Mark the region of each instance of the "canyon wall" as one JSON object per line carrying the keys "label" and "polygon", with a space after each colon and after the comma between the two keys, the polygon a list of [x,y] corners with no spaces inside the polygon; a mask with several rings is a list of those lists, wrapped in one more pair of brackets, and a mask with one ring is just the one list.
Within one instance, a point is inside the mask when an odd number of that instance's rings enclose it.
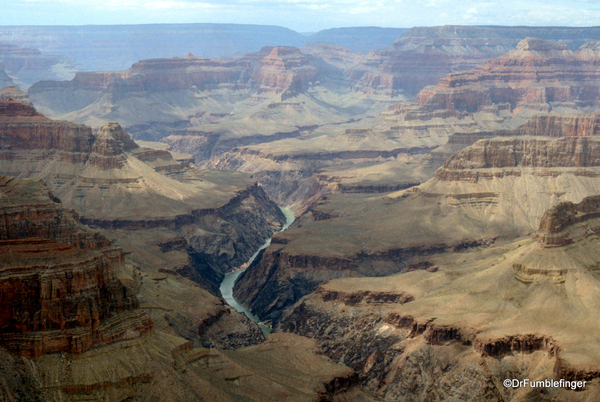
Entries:
{"label": "canyon wall", "polygon": [[[258,247],[282,226],[285,219],[280,210],[248,175],[234,172],[221,172],[199,169],[184,160],[175,160],[169,151],[139,147],[117,123],[107,123],[94,134],[89,127],[62,121],[53,121],[39,114],[33,108],[12,101],[0,102],[0,136],[5,149],[0,157],[0,171],[10,176],[42,178],[65,206],[77,212],[76,219],[87,225],[100,229],[112,239],[120,239],[118,243],[129,250],[126,258],[119,256],[119,271],[128,271],[124,264],[134,267],[135,277],[149,275],[146,286],[137,288],[143,298],[142,307],[149,306],[152,318],[159,322],[159,327],[184,336],[195,344],[209,347],[236,348],[261,342],[264,338],[256,324],[224,305],[218,289],[224,274],[245,263]],[[175,314],[167,313],[177,308],[171,298],[160,298],[160,293],[167,291],[196,302],[196,308],[185,309]],[[75,236],[60,228],[61,237]],[[89,240],[80,239],[81,247],[88,247]]]}
{"label": "canyon wall", "polygon": [[535,27],[518,27],[456,26],[450,25],[435,27],[415,27],[402,34],[389,48],[370,51],[363,61],[353,70],[352,75],[358,82],[357,87],[364,91],[404,91],[413,96],[428,85],[436,85],[440,79],[451,73],[472,69],[491,59],[496,58],[514,49],[520,41],[528,37],[534,37],[564,43],[573,51],[586,42],[600,39],[600,33],[597,29],[556,27],[549,28]]}
{"label": "canyon wall", "polygon": [[134,337],[152,331],[152,320],[139,309],[139,304],[134,294],[117,279],[116,273],[123,265],[125,260],[122,250],[111,246],[106,238],[87,229],[78,223],[78,216],[72,212],[64,209],[43,183],[34,180],[20,181],[3,176],[0,180],[2,211],[2,221],[0,225],[0,241],[2,265],[1,285],[2,293],[0,325],[2,329],[1,343],[10,350],[21,355],[35,357],[60,351],[78,354],[96,346]]}

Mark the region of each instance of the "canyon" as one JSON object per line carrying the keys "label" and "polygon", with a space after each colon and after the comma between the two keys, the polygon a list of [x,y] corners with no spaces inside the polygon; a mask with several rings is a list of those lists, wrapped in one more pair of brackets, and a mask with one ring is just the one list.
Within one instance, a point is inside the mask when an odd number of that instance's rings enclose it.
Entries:
{"label": "canyon", "polygon": [[323,356],[313,340],[281,333],[266,340],[257,325],[225,304],[217,289],[223,274],[248,258],[250,253],[286,220],[280,210],[248,176],[240,173],[205,171],[190,166],[189,159],[177,160],[167,150],[139,147],[117,123],[108,123],[95,133],[87,126],[48,119],[30,106],[10,100],[0,102],[0,135],[3,149],[2,170],[21,178],[0,176],[2,287],[2,366],[19,376],[0,388],[3,400],[79,400],[83,398],[124,400],[133,397],[149,400],[181,401],[204,398],[232,401],[248,398],[264,400],[261,395],[272,395],[275,400],[292,395],[303,400],[373,401],[362,389],[354,371]]}
{"label": "canyon", "polygon": [[[600,92],[598,28],[469,27],[447,26],[383,32],[372,28],[330,30],[311,35],[322,43],[263,44],[229,57],[213,58],[187,44],[184,58],[150,54],[111,71],[80,71],[66,81],[44,80],[33,84],[26,93],[13,86],[0,91],[0,201],[4,221],[0,236],[4,294],[1,315],[0,366],[16,374],[0,386],[0,396],[10,400],[123,400],[520,401],[525,400],[594,401],[600,396],[598,328],[600,201]],[[256,323],[224,302],[220,287],[224,276],[241,268],[232,296],[273,330],[266,338]],[[505,388],[503,379],[586,381],[584,388]],[[379,35],[391,44],[385,49],[368,48],[362,35]],[[282,232],[286,220],[278,205],[293,209],[296,220]],[[251,255],[270,237],[270,244],[248,262]],[[294,36],[272,27],[265,31]]]}
{"label": "canyon", "polygon": [[[596,232],[598,181],[598,143],[594,131],[595,114],[541,116],[515,130],[502,132],[503,136],[482,139],[451,156],[431,179],[408,189],[377,194],[363,193],[329,194],[304,212],[286,232],[274,236],[271,245],[234,285],[234,296],[262,319],[272,321],[276,332],[289,332],[317,339],[324,352],[336,362],[344,363],[360,373],[362,383],[381,400],[513,400],[539,398],[547,391],[557,400],[592,400],[597,396],[598,358],[586,351],[599,350],[590,334],[595,305],[592,301],[599,287],[596,272]],[[563,390],[510,390],[497,380],[511,377],[536,378],[566,378],[589,381],[584,393]]]}
{"label": "canyon", "polygon": [[[253,344],[263,339],[259,329],[243,315],[231,314],[219,298],[218,287],[225,273],[246,261],[258,246],[286,221],[279,209],[248,176],[240,173],[209,171],[190,167],[187,159],[175,160],[169,151],[139,147],[117,123],[107,123],[96,133],[84,125],[52,120],[38,113],[33,107],[10,100],[0,103],[0,141],[3,145],[0,171],[9,177],[43,179],[55,196],[63,200],[62,204],[78,213],[81,222],[95,228],[101,228],[110,239],[121,238],[130,264],[150,276],[140,290],[144,292],[142,305],[152,306],[152,318],[170,328],[171,332],[182,333],[191,340],[206,346],[215,343],[223,347]],[[206,307],[200,310],[190,307],[170,315],[172,299],[161,297],[161,292],[185,295],[188,299]],[[216,328],[237,328],[224,337]]]}

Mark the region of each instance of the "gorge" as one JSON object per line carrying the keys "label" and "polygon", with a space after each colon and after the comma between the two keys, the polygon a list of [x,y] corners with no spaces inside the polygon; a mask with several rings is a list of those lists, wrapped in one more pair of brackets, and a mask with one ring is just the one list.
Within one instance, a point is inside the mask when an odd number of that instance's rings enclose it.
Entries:
{"label": "gorge", "polygon": [[[254,261],[258,257],[259,253],[271,244],[272,238],[269,238],[264,244],[260,246],[244,264],[235,271],[224,276],[219,289],[224,300],[237,311],[244,314],[259,325],[265,336],[268,336],[272,329],[259,322],[259,318],[253,314],[236,300],[233,295],[233,288],[235,283],[240,276]],[[280,207],[286,218],[286,223],[284,224],[279,232],[282,232],[288,228],[294,221],[294,211]]]}
{"label": "gorge", "polygon": [[[419,27],[406,30],[342,28],[303,36],[279,27],[193,25],[177,26],[44,28],[15,31],[19,41],[4,48],[7,87],[0,91],[0,399],[12,401],[389,401],[594,401],[600,398],[600,353],[597,300],[600,295],[600,75],[599,28],[467,26]],[[50,42],[82,56],[87,66],[108,66],[61,76],[41,76],[49,70],[64,74],[69,59],[46,53]],[[505,387],[504,379],[586,381],[585,388]],[[217,58],[189,39],[200,33],[241,52]],[[124,32],[146,32],[148,37],[109,42]],[[234,30],[256,33],[255,41],[233,41]],[[22,81],[32,70],[41,77],[27,88]],[[165,54],[160,44],[171,39],[177,52]],[[0,26],[0,39],[7,38],[12,29]],[[30,67],[17,75],[18,58]],[[132,53],[126,47],[135,41],[144,45]],[[66,39],[65,32],[77,32],[82,36]],[[38,31],[49,34],[30,43]]]}

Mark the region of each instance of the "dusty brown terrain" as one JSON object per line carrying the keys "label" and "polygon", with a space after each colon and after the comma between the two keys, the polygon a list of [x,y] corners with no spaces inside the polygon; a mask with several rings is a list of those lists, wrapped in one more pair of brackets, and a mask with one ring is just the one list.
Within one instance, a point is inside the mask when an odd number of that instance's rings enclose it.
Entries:
{"label": "dusty brown terrain", "polygon": [[[127,71],[85,73],[68,82],[41,82],[29,92],[42,111],[99,127],[98,133],[80,124],[51,121],[32,109],[11,101],[2,103],[0,173],[44,178],[55,194],[126,253],[116,277],[137,297],[141,310],[154,320],[154,334],[84,353],[82,360],[46,356],[35,361],[41,372],[58,371],[62,378],[33,375],[6,355],[7,366],[14,367],[27,391],[44,384],[44,397],[117,395],[119,400],[144,394],[149,400],[164,399],[164,389],[173,389],[171,399],[245,400],[370,400],[359,384],[384,401],[470,400],[505,401],[541,400],[592,401],[600,396],[597,331],[598,255],[600,172],[598,44],[561,29],[518,29],[509,36],[501,27],[415,29],[388,49],[364,57],[338,46],[270,47],[224,62],[193,57],[143,60]],[[233,294],[278,332],[265,340],[256,325],[224,304],[217,290],[224,273],[242,264],[257,245],[282,225],[281,215],[266,194],[281,204],[294,207],[297,218],[291,228],[274,236],[271,243],[239,278]],[[506,378],[587,380],[584,390],[545,388],[509,389],[501,383]],[[118,119],[139,138],[163,140],[163,145],[135,143],[120,125],[104,121]],[[113,379],[89,370],[88,363],[121,373]],[[531,30],[557,41],[520,37]],[[408,94],[418,94],[414,100],[396,103]],[[203,166],[239,172],[198,169],[193,163]]]}
{"label": "dusty brown terrain", "polygon": [[[358,192],[389,191],[425,181],[451,155],[480,139],[503,135],[570,135],[580,132],[594,133],[595,116],[588,113],[598,110],[599,81],[597,75],[597,42],[587,42],[575,50],[569,50],[565,44],[529,38],[519,42],[515,48],[504,55],[484,62],[472,70],[453,73],[441,79],[437,85],[423,88],[414,99],[396,104],[375,118],[334,125],[324,125],[311,130],[300,131],[295,138],[278,138],[274,141],[238,146],[222,154],[213,154],[206,166],[244,171],[253,174],[263,185],[272,198],[301,212],[322,195],[347,191]],[[377,174],[383,178],[386,170],[394,164],[403,172],[404,180],[374,183],[372,178],[360,176],[368,172],[352,169],[357,164],[370,164],[370,172],[381,169]],[[355,173],[352,186],[335,186],[336,170]],[[186,145],[174,136],[166,139],[178,148],[185,151]],[[573,113],[587,113],[589,121],[578,120],[575,124]],[[422,161],[414,156],[429,153]],[[411,158],[415,163],[412,167],[404,163]],[[546,133],[551,125],[558,133]],[[550,119],[564,119],[561,124]],[[518,127],[517,132],[507,132]],[[331,179],[321,180],[331,174]]]}
{"label": "dusty brown terrain", "polygon": [[[594,132],[595,114],[537,119],[503,137],[483,139],[450,157],[431,180],[410,189],[380,194],[333,194],[311,207],[286,232],[276,235],[261,257],[240,277],[233,294],[262,318],[277,322],[277,329],[317,338],[327,355],[360,371],[363,383],[385,400],[515,400],[550,397],[559,400],[594,400],[598,393],[597,346],[593,338],[594,296],[598,291],[596,240],[597,198],[600,188],[597,153],[600,146]],[[501,381],[506,378],[564,378],[590,381],[584,392],[564,390],[513,390],[504,387]]]}
{"label": "dusty brown terrain", "polygon": [[167,150],[139,147],[117,123],[107,123],[94,135],[89,127],[45,118],[31,107],[12,101],[0,102],[3,151],[0,169],[5,175],[42,178],[66,207],[75,209],[83,223],[105,230],[104,234],[127,249],[125,279],[130,282],[137,277],[139,282],[135,287],[144,308],[164,331],[186,337],[196,345],[235,348],[261,342],[264,338],[256,325],[224,304],[218,290],[223,274],[244,263],[259,245],[280,227],[285,218],[279,209],[246,174],[203,170],[190,166],[187,160],[175,160]]}
{"label": "dusty brown terrain", "polygon": [[[49,120],[28,106],[11,101],[0,103],[5,170],[13,168],[16,158],[32,168],[19,173],[46,178],[68,204],[82,213],[81,220],[106,228],[102,235],[78,223],[79,214],[60,205],[58,199],[40,180],[4,178],[0,184],[0,201],[3,211],[0,251],[3,295],[1,350],[2,367],[12,373],[0,388],[0,398],[7,400],[115,400],[208,401],[275,400],[370,401],[374,399],[363,392],[356,374],[351,368],[336,364],[323,355],[315,342],[295,335],[276,334],[255,348],[243,347],[264,341],[264,336],[254,323],[228,306],[213,293],[223,274],[210,263],[223,258],[219,253],[240,252],[244,221],[247,230],[267,232],[279,224],[277,215],[268,216],[269,200],[247,176],[240,173],[197,171],[173,159],[168,151],[139,147],[117,123],[105,125],[94,135],[87,126]],[[154,197],[165,183],[182,205],[177,211],[175,201],[164,200],[165,210],[159,205],[136,203],[137,198]],[[84,200],[94,192],[112,212],[97,213]],[[221,226],[237,229],[219,236],[206,229],[217,230]],[[127,187],[134,181],[125,179],[135,171],[140,186]],[[129,193],[129,206],[116,201]],[[70,190],[76,192],[85,202],[75,202]],[[185,198],[175,192],[179,187],[187,190]],[[69,169],[75,174],[69,178],[60,175]],[[124,183],[115,195],[109,190]]]}
{"label": "dusty brown terrain", "polygon": [[[535,236],[527,236],[478,250],[432,256],[411,270],[390,277],[335,280],[322,285],[315,292],[298,303],[279,325],[281,329],[317,338],[328,355],[360,371],[364,382],[386,400],[441,400],[453,397],[462,400],[508,400],[537,399],[590,401],[598,398],[598,345],[595,336],[595,298],[598,291],[597,256],[598,196],[584,198],[580,204],[561,203],[544,214]],[[511,390],[501,384],[503,378],[563,379],[588,381],[584,392],[547,388]],[[473,283],[479,284],[474,292]]]}

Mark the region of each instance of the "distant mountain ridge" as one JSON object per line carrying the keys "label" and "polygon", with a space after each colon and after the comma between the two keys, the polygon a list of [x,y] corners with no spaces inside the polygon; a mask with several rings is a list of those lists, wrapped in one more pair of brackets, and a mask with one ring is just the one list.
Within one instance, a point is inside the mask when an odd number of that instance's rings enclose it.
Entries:
{"label": "distant mountain ridge", "polygon": [[287,28],[276,26],[233,24],[203,24],[98,25],[74,26],[0,26],[0,42],[5,42],[23,47],[32,47],[47,53],[64,55],[82,64],[84,70],[122,70],[143,59],[183,56],[190,52],[199,57],[217,58],[237,53],[256,52],[264,46],[303,46],[310,42],[328,42],[347,47],[354,51],[366,52],[370,50],[391,45],[407,29],[367,27],[331,29],[318,32],[310,36],[306,36]]}

